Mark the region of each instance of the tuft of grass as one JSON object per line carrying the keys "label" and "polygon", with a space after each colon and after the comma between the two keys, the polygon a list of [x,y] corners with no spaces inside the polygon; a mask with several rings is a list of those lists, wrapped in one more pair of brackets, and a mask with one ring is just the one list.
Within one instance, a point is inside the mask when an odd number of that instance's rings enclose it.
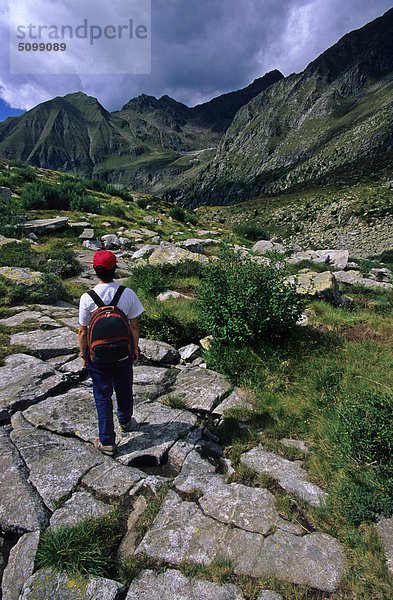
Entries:
{"label": "tuft of grass", "polygon": [[123,529],[119,512],[114,511],[105,517],[97,519],[88,519],[74,526],[62,526],[53,530],[49,529],[42,533],[36,557],[35,565],[36,569],[47,567],[52,568],[57,571],[83,576],[114,577],[116,573],[116,551],[123,534]]}
{"label": "tuft of grass", "polygon": [[183,398],[181,396],[177,395],[167,395],[162,401],[163,404],[172,408],[179,409],[185,409],[186,405]]}
{"label": "tuft of grass", "polygon": [[168,484],[164,484],[156,495],[151,497],[148,502],[147,507],[141,516],[136,526],[137,535],[136,546],[140,542],[151,526],[156,517],[160,510],[162,504],[171,486],[169,483]]}

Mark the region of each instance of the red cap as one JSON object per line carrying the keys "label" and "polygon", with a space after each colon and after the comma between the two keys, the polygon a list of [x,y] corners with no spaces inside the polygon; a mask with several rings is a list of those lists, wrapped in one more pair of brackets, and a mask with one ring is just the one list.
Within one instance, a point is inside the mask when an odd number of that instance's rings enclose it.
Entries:
{"label": "red cap", "polygon": [[117,263],[117,259],[116,255],[112,252],[108,250],[99,250],[94,254],[93,261],[93,267],[101,267],[107,270],[111,270],[116,267]]}

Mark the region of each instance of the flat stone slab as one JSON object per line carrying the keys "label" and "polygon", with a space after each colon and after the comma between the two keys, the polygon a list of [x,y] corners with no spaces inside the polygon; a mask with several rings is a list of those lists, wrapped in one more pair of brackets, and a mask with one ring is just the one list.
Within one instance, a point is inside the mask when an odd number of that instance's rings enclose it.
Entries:
{"label": "flat stone slab", "polygon": [[168,395],[179,397],[189,409],[202,412],[210,412],[230,390],[231,386],[221,374],[207,369],[197,367],[182,371],[178,376],[176,381],[172,389]]}
{"label": "flat stone slab", "polygon": [[180,348],[179,351],[182,361],[187,362],[191,362],[196,358],[197,358],[200,353],[201,348],[197,345],[192,343]]}
{"label": "flat stone slab", "polygon": [[108,458],[101,464],[90,470],[84,477],[81,482],[83,486],[92,491],[98,497],[102,497],[106,499],[119,499],[128,493],[133,486],[146,477],[145,473],[137,469],[119,464],[114,460]]}
{"label": "flat stone slab", "polygon": [[134,384],[143,385],[153,385],[164,386],[170,379],[175,377],[175,371],[176,370],[153,366],[137,365],[133,369],[133,380]]}
{"label": "flat stone slab", "polygon": [[24,230],[29,233],[37,233],[35,234],[46,233],[56,231],[65,227],[68,225],[68,218],[64,217],[54,217],[56,218],[40,219],[26,221],[23,225]]}
{"label": "flat stone slab", "polygon": [[63,327],[50,331],[35,331],[18,333],[11,335],[10,344],[12,346],[19,345],[28,348],[30,351],[39,353],[42,358],[51,358],[57,356],[62,355],[76,351],[78,347],[78,342],[76,333],[72,331],[67,327]]}
{"label": "flat stone slab", "polygon": [[138,404],[133,412],[137,422],[141,424],[138,430],[124,435],[119,444],[116,459],[125,464],[138,466],[145,465],[160,465],[170,449],[180,437],[185,437],[195,426],[197,420],[196,416],[185,410],[169,408],[158,402]]}
{"label": "flat stone slab", "polygon": [[81,386],[70,390],[66,393],[58,396],[49,398],[36,405],[29,408],[23,412],[23,416],[34,426],[43,428],[55,433],[76,436],[85,441],[91,441],[98,436],[97,415],[92,390]]}
{"label": "flat stone slab", "polygon": [[41,499],[28,480],[28,472],[17,450],[10,440],[4,428],[0,428],[0,528],[6,532],[29,532],[41,529],[47,522],[47,512]]}
{"label": "flat stone slab", "polygon": [[210,600],[244,600],[244,596],[239,588],[231,584],[220,585],[204,580],[193,578],[188,578],[178,571],[174,570],[168,570],[163,573],[158,574],[153,571],[147,570],[141,573],[131,584],[127,595],[126,600],[199,600],[203,599]]}
{"label": "flat stone slab", "polygon": [[83,476],[89,469],[103,462],[103,455],[91,446],[77,440],[56,435],[50,432],[32,426],[19,412],[12,420],[13,430],[11,434],[11,438],[21,454],[29,471],[29,480],[37,490],[48,508],[55,510],[57,501],[72,492]]}
{"label": "flat stone slab", "polygon": [[16,327],[20,325],[25,325],[29,322],[31,322],[31,329],[37,329],[38,327],[53,328],[57,328],[61,326],[53,319],[47,315],[45,315],[40,312],[32,310],[26,310],[9,317],[0,320],[0,325],[5,327],[10,328]]}
{"label": "flat stone slab", "polygon": [[124,586],[117,582],[108,579],[100,578],[91,578],[87,580],[73,576],[55,572],[48,569],[41,569],[29,578],[23,587],[19,600],[117,600],[119,596],[124,590]]}
{"label": "flat stone slab", "polygon": [[253,488],[239,484],[233,484],[227,485],[223,484],[216,486],[211,485],[200,499],[199,503],[204,514],[224,523],[233,525],[247,531],[256,532],[266,535],[274,529],[280,517],[274,507],[274,497],[267,489]]}
{"label": "flat stone slab", "polygon": [[376,525],[377,534],[381,542],[385,552],[387,565],[389,571],[393,574],[393,517],[388,519],[381,517]]}
{"label": "flat stone slab", "polygon": [[284,447],[294,448],[304,453],[308,453],[310,451],[309,450],[305,442],[301,440],[288,438],[283,438],[279,440],[281,441],[280,442]]}
{"label": "flat stone slab", "polygon": [[65,385],[66,380],[64,375],[60,373],[51,365],[37,358],[24,354],[15,354],[5,358],[5,365],[0,368],[0,421],[8,420],[15,411],[23,409],[39,402],[51,394],[59,392]]}
{"label": "flat stone slab", "polygon": [[324,300],[335,303],[339,301],[339,293],[336,275],[329,271],[319,273],[311,271],[301,272],[296,275],[291,276],[287,278],[288,282],[295,285],[297,293],[303,296],[307,296],[324,299]]}
{"label": "flat stone slab", "polygon": [[332,592],[336,590],[345,567],[344,555],[341,544],[329,535],[314,533],[300,537],[288,533],[278,532],[266,538],[263,535],[228,526],[204,515],[195,503],[182,501],[175,492],[169,492],[152,526],[137,548],[135,554],[144,553],[153,558],[165,561],[175,566],[185,561],[208,565],[219,557],[231,561],[236,574],[254,577],[267,577],[271,576],[298,584],[305,585],[327,592]]}
{"label": "flat stone slab", "polygon": [[314,506],[318,506],[326,499],[327,494],[316,485],[309,481],[307,472],[296,462],[290,461],[271,452],[266,451],[261,447],[252,449],[241,456],[241,462],[259,473],[263,473],[268,474],[275,478],[283,489],[298,496],[298,497]]}
{"label": "flat stone slab", "polygon": [[350,271],[341,271],[335,272],[335,277],[338,282],[343,283],[350,285],[357,285],[369,288],[389,289],[393,288],[393,283],[382,282],[367,278],[360,273],[362,272],[349,270]]}
{"label": "flat stone slab", "polygon": [[73,494],[69,500],[67,500],[61,508],[55,511],[50,519],[50,527],[55,528],[61,526],[70,526],[75,525],[89,518],[97,518],[105,516],[110,513],[114,508],[97,499],[89,493],[85,491],[80,491]]}
{"label": "flat stone slab", "polygon": [[40,534],[37,530],[36,532],[28,533],[22,536],[11,550],[7,566],[4,571],[1,589],[2,591],[2,600],[18,600],[24,584],[29,577],[33,574],[35,558],[39,542]]}

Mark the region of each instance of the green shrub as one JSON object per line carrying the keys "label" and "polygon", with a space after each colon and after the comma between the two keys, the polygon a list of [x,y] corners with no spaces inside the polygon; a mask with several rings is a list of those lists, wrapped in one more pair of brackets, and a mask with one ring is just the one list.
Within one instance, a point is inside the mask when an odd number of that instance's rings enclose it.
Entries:
{"label": "green shrub", "polygon": [[35,565],[37,569],[48,567],[63,572],[85,576],[89,575],[99,577],[113,577],[116,572],[116,551],[122,536],[121,519],[116,511],[105,517],[97,519],[88,519],[74,526],[62,526],[55,529],[49,529],[42,533],[36,557]]}
{"label": "green shrub", "polygon": [[260,340],[264,335],[283,334],[293,327],[301,315],[305,302],[296,292],[294,287],[285,282],[285,273],[275,265],[267,266],[254,263],[251,259],[244,259],[225,248],[219,261],[209,264],[204,268],[201,284],[198,290],[198,308],[200,321],[216,340],[226,343],[246,343],[251,344]]}
{"label": "green shrub", "polygon": [[114,202],[106,202],[103,206],[101,212],[102,215],[108,216],[112,216],[122,218],[126,218],[126,211],[125,207],[118,203]]}
{"label": "green shrub", "polygon": [[23,220],[20,202],[12,197],[9,201],[2,197],[0,199],[0,235],[11,236],[19,235],[21,232],[21,225]]}
{"label": "green shrub", "polygon": [[157,296],[160,293],[168,289],[169,283],[169,278],[167,274],[165,274],[160,266],[150,265],[137,267],[133,269],[132,274],[127,284],[133,289],[137,291],[142,291],[149,295]]}
{"label": "green shrub", "polygon": [[73,251],[69,249],[64,248],[60,242],[52,244],[49,249],[42,252],[38,252],[33,249],[27,241],[14,242],[4,245],[0,254],[0,266],[18,267],[29,268],[45,273],[52,274],[62,277],[70,277],[75,275],[79,272],[80,267]]}
{"label": "green shrub", "polygon": [[138,197],[137,202],[138,207],[144,210],[146,209],[149,203],[147,199],[145,198],[139,198]]}
{"label": "green shrub", "polygon": [[86,212],[95,214],[99,214],[102,212],[100,203],[97,198],[92,197],[84,195],[86,196],[76,196],[71,200],[69,205],[69,209],[75,211]]}
{"label": "green shrub", "polygon": [[197,225],[198,220],[195,214],[191,212],[187,211],[181,207],[176,205],[168,211],[168,216],[177,221],[184,223],[188,223],[193,225]]}
{"label": "green shrub", "polygon": [[61,280],[57,275],[45,273],[42,276],[42,282],[36,285],[30,286],[22,284],[16,284],[8,282],[0,281],[0,294],[1,304],[8,306],[12,306],[16,304],[25,303],[34,304],[32,303],[52,304],[59,299],[64,297],[64,291]]}
{"label": "green shrub", "polygon": [[269,235],[265,229],[256,223],[250,222],[235,225],[233,228],[233,232],[238,235],[252,241],[264,240],[265,239],[270,239]]}
{"label": "green shrub", "polygon": [[356,525],[361,522],[375,519],[377,514],[383,513],[387,516],[393,515],[393,466],[392,462],[393,442],[393,396],[375,392],[367,392],[362,395],[347,398],[339,403],[337,407],[338,422],[334,437],[347,473],[347,477],[344,481],[339,492],[343,502],[345,511],[350,520]]}

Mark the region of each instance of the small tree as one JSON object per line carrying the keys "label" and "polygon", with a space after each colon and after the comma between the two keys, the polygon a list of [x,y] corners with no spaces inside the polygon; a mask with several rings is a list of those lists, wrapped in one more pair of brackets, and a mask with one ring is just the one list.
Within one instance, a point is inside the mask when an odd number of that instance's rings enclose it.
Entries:
{"label": "small tree", "polygon": [[204,270],[201,284],[198,293],[198,306],[199,318],[205,329],[218,341],[235,344],[240,342],[250,344],[257,341],[263,336],[273,334],[283,334],[292,328],[302,313],[304,302],[293,286],[285,282],[285,274],[278,264],[273,263],[269,266],[257,264],[249,258],[245,259],[225,248],[222,252],[221,260],[209,264]]}

